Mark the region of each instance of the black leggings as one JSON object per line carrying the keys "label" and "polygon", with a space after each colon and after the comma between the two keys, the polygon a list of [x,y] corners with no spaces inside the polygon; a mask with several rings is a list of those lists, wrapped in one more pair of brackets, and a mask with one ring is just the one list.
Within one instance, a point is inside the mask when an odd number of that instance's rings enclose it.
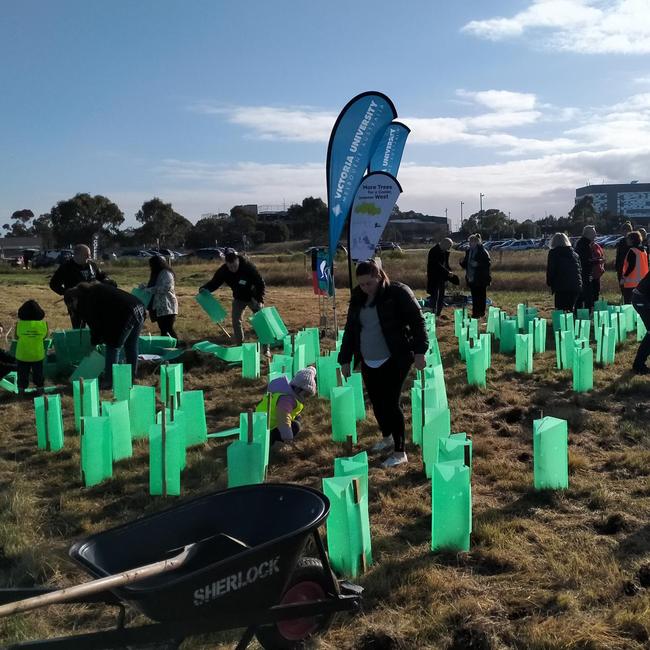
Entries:
{"label": "black leggings", "polygon": [[411,362],[401,364],[391,358],[378,368],[371,368],[364,363],[362,365],[362,378],[370,399],[377,422],[384,437],[393,436],[395,452],[403,452],[405,444],[405,427],[404,416],[400,402],[403,385],[411,366]]}
{"label": "black leggings", "polygon": [[174,339],[178,339],[177,335],[174,329],[174,322],[175,324],[176,315],[172,314],[171,315],[159,316],[157,318],[157,322],[160,329],[161,335],[165,336],[165,335],[173,337]]}
{"label": "black leggings", "polygon": [[481,318],[485,315],[486,309],[486,298],[487,286],[480,286],[473,283],[469,283],[469,286],[472,298],[472,318]]}

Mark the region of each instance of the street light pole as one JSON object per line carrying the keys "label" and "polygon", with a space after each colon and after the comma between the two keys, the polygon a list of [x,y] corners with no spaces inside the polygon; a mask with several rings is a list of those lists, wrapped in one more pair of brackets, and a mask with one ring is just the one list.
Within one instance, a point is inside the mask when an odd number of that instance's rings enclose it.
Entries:
{"label": "street light pole", "polygon": [[460,217],[461,227],[462,229],[463,221],[463,208],[464,202],[462,201],[460,201]]}
{"label": "street light pole", "polygon": [[483,199],[485,196],[486,195],[482,193],[481,192],[479,197],[480,199],[480,212],[482,215],[483,209]]}

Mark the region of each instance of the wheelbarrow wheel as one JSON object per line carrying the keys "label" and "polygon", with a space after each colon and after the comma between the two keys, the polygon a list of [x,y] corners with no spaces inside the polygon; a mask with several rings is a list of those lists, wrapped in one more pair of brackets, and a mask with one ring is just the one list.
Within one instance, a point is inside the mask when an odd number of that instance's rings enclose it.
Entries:
{"label": "wheelbarrow wheel", "polygon": [[[296,650],[304,647],[304,642],[309,638],[328,629],[335,614],[325,614],[318,616],[280,621],[272,625],[261,627],[256,630],[256,636],[260,644],[267,650]],[[282,598],[279,604],[290,604],[327,598],[329,584],[326,578],[325,571],[320,560],[313,558],[301,558],[298,562]]]}

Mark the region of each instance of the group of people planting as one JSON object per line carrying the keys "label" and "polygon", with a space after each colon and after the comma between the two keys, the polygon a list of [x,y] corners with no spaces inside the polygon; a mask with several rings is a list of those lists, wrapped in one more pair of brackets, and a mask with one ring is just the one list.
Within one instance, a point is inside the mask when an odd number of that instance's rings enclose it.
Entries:
{"label": "group of people planting", "polygon": [[[390,452],[382,466],[393,467],[406,462],[404,414],[399,403],[403,387],[412,365],[422,371],[429,344],[421,308],[409,286],[390,280],[377,261],[364,261],[356,267],[357,285],[353,288],[338,360],[343,375],[349,377],[353,363],[358,366],[382,436],[372,450]],[[101,387],[111,386],[112,368],[122,348],[126,362],[131,364],[134,379],[137,372],[139,337],[148,312],[162,334],[178,339],[174,326],[179,307],[175,292],[175,274],[163,256],[151,256],[149,281],[138,286],[140,297],[124,291],[91,260],[90,248],[78,244],[71,259],[63,263],[53,275],[49,286],[64,299],[73,328],[89,327],[92,344],[105,344],[105,367]],[[606,269],[603,249],[595,242],[596,230],[587,225],[574,248],[565,234],[557,232],[551,239],[547,265],[547,282],[554,295],[555,308],[571,312],[578,308],[592,309],[600,293],[600,279]],[[244,339],[242,319],[246,307],[255,313],[264,307],[265,283],[254,264],[231,248],[226,250],[224,262],[199,290],[212,292],[225,284],[232,290],[232,323],[234,344],[241,345]],[[257,408],[269,412],[272,441],[289,442],[299,433],[304,402],[316,393],[315,369],[306,367],[289,380],[281,378],[270,383],[267,394]],[[648,252],[643,234],[630,228],[616,250],[616,269],[623,300],[632,304],[650,331],[650,277],[648,273]],[[28,388],[30,374],[36,387],[43,387],[44,340],[49,332],[42,308],[33,300],[26,301],[18,311],[16,361],[19,392]],[[469,247],[460,263],[472,297],[472,318],[485,316],[487,287],[491,284],[491,259],[478,233],[469,237]],[[445,237],[429,251],[427,266],[427,287],[431,309],[439,316],[442,312],[447,281],[459,285],[461,279],[451,270],[449,257],[452,241]],[[650,350],[650,333],[642,340],[632,368],[639,374],[650,373],[646,363]]]}

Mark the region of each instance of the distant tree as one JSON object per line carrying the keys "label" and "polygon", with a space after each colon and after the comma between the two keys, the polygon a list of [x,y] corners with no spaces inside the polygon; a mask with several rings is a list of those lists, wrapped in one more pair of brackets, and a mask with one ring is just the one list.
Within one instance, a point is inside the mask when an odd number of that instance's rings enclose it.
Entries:
{"label": "distant tree", "polygon": [[3,225],[2,227],[6,232],[6,237],[25,237],[32,236],[33,232],[29,222],[34,218],[34,213],[28,209],[21,210],[18,210],[12,213],[11,218],[12,222]]}
{"label": "distant tree", "polygon": [[460,230],[465,236],[479,232],[479,225],[477,220],[476,215],[471,215],[470,217],[462,222]]}
{"label": "distant tree", "polygon": [[66,246],[81,243],[90,244],[94,234],[111,236],[115,235],[124,220],[124,216],[118,206],[107,198],[101,195],[92,196],[86,193],[80,193],[69,199],[59,202],[51,209],[50,214],[53,236],[58,246]]}
{"label": "distant tree", "polygon": [[305,238],[316,244],[325,244],[327,240],[328,222],[328,209],[326,204],[320,198],[308,197],[302,200],[302,204],[295,204],[289,207],[287,211],[288,222],[291,232],[292,237],[297,239],[301,238]]}
{"label": "distant tree", "polygon": [[55,239],[53,231],[51,216],[49,213],[45,213],[34,219],[32,227],[33,235],[38,237],[41,239],[43,247],[47,249],[54,247],[55,243]]}
{"label": "distant tree", "polygon": [[596,225],[599,216],[593,204],[593,197],[590,195],[586,195],[576,202],[572,209],[569,211],[568,215],[571,220],[571,232],[574,234],[580,234],[585,225]]}
{"label": "distant tree", "polygon": [[197,222],[187,234],[186,239],[186,245],[190,248],[195,248],[211,247],[222,241],[224,230],[224,220],[213,216],[205,217],[197,221]]}
{"label": "distant tree", "polygon": [[290,234],[288,226],[285,223],[277,221],[279,222],[259,222],[257,226],[259,231],[264,233],[266,242],[276,243],[285,241],[289,239]]}

